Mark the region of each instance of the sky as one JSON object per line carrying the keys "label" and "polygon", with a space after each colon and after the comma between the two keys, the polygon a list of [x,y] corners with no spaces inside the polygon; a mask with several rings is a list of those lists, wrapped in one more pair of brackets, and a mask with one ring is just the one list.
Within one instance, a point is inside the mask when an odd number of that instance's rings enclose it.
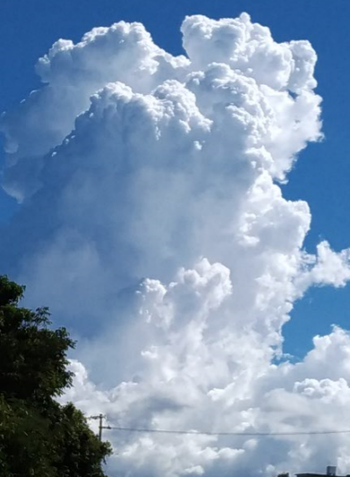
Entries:
{"label": "sky", "polygon": [[[7,112],[0,121],[2,182],[0,193],[0,256],[3,272],[27,286],[26,303],[30,306],[49,305],[55,324],[68,326],[79,341],[71,367],[76,373],[75,387],[66,394],[88,413],[105,412],[113,422],[123,426],[249,432],[295,432],[299,429],[340,429],[349,410],[350,346],[348,319],[350,264],[350,221],[348,211],[349,144],[346,137],[349,120],[348,2],[265,1],[207,2],[112,1],[56,2],[3,0],[0,7],[0,60],[3,72],[0,93],[0,109]],[[282,470],[319,470],[336,462],[343,473],[350,473],[347,435],[333,437],[228,440],[209,436],[166,437],[113,434],[111,439],[118,451],[110,461],[111,472],[129,468],[132,475],[210,475],[239,473],[271,476]]]}
{"label": "sky", "polygon": [[[322,0],[317,3],[301,0],[280,2],[269,0],[263,2],[253,1],[177,1],[161,2],[154,0],[122,2],[111,0],[75,2],[74,6],[70,0],[47,2],[40,0],[29,3],[22,0],[2,0],[0,8],[1,21],[0,38],[0,58],[3,70],[0,95],[0,111],[9,110],[41,84],[34,67],[38,58],[43,55],[58,38],[67,38],[78,41],[85,32],[96,26],[105,26],[120,20],[142,22],[151,33],[156,43],[174,54],[183,53],[179,26],[186,15],[200,13],[216,18],[236,16],[243,11],[249,12],[254,20],[270,27],[276,40],[281,41],[306,38],[312,43],[319,57],[316,68],[317,90],[323,99],[322,112],[324,140],[321,144],[311,144],[301,155],[301,159],[290,174],[284,190],[286,197],[293,199],[304,199],[309,203],[312,211],[312,228],[306,238],[306,244],[312,250],[320,239],[325,238],[338,250],[347,247],[349,242],[350,220],[347,208],[349,201],[349,189],[347,185],[350,164],[348,160],[350,149],[347,139],[350,105],[347,76],[349,66],[346,53],[350,43],[347,20],[350,9],[349,2],[338,0],[332,3]],[[328,290],[314,290],[297,305],[292,320],[285,328],[286,351],[300,357],[310,348],[313,335],[327,333],[334,322],[347,328],[350,293],[346,290]],[[17,208],[17,202],[0,189],[0,223],[6,222]],[[0,161],[5,161],[2,153]]]}

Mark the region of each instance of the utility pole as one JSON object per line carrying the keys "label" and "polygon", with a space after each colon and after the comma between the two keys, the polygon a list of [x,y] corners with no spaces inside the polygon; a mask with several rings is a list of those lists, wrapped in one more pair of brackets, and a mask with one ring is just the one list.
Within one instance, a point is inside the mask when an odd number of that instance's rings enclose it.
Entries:
{"label": "utility pole", "polygon": [[99,440],[102,441],[102,436],[103,422],[103,418],[104,418],[103,414],[99,414],[99,432],[98,437],[99,435]]}
{"label": "utility pole", "polygon": [[102,441],[102,430],[105,428],[109,429],[109,426],[103,426],[103,420],[105,416],[101,413],[99,415],[93,416],[89,416],[89,420],[90,419],[98,420],[99,421],[99,425],[98,434],[99,441]]}

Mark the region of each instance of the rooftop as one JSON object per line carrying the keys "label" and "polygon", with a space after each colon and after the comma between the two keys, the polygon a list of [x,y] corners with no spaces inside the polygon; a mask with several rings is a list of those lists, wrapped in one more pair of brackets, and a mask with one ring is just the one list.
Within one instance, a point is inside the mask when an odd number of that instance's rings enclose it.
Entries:
{"label": "rooftop", "polygon": [[[309,473],[299,473],[295,475],[298,477],[326,477],[330,475],[328,474],[310,473]],[[340,475],[333,474],[332,477],[350,477],[349,475],[345,476],[338,476]]]}

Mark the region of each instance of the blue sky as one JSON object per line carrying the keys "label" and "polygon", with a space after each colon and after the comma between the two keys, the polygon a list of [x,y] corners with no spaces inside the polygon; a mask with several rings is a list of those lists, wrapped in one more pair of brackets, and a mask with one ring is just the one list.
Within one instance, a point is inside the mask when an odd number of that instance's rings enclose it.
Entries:
{"label": "blue sky", "polygon": [[[63,398],[74,402],[87,415],[103,412],[117,426],[264,433],[343,429],[350,403],[350,286],[340,287],[350,280],[350,229],[349,200],[350,152],[348,129],[350,112],[349,53],[350,0],[161,1],[155,0],[0,0],[0,62],[2,69],[0,110],[10,112],[0,120],[0,125],[8,134],[8,165],[4,167],[4,182],[13,194],[25,198],[21,207],[0,188],[0,262],[4,272],[26,286],[25,306],[50,306],[55,326],[66,325],[78,342],[71,364],[76,380]],[[350,474],[349,448],[350,434],[305,435],[262,439],[216,439],[212,436],[128,435],[111,431],[108,435],[117,452],[109,460],[108,475],[129,474],[133,476],[234,475],[274,477],[282,472],[324,471],[326,465],[337,464],[341,475]],[[318,56],[315,75],[321,97],[324,140],[314,143],[319,137],[319,101],[314,92],[314,52],[305,39],[310,41]],[[289,169],[293,155],[302,149],[299,159],[281,189],[273,181]],[[41,60],[38,69],[47,84],[41,85],[34,66],[60,37],[74,42],[59,42],[50,56]],[[123,23],[91,32],[91,28],[121,21],[140,21],[153,36],[154,44],[142,27]],[[275,360],[283,338],[285,351],[296,359]],[[188,58],[174,56],[182,53],[180,25]],[[310,218],[308,204],[312,214],[311,228],[301,249]],[[294,303],[291,320],[280,331]],[[185,15],[205,14],[187,19],[182,25]],[[0,146],[0,164],[6,160]],[[236,20],[216,21],[225,16]]]}
{"label": "blue sky", "polygon": [[[74,2],[70,0],[50,1],[2,0],[0,7],[0,62],[2,69],[2,77],[0,95],[0,107],[1,111],[10,109],[40,85],[33,69],[37,58],[43,55],[58,38],[80,39],[83,33],[98,25],[107,25],[120,20],[143,22],[157,43],[174,54],[181,53],[179,26],[185,15],[199,13],[215,18],[236,16],[244,10],[251,14],[253,20],[270,27],[276,41],[309,38],[318,55],[316,78],[319,84],[317,91],[323,98],[323,115],[325,139],[322,143],[309,145],[289,178],[289,184],[283,187],[285,196],[292,199],[303,198],[309,203],[312,213],[312,230],[305,241],[308,250],[313,251],[319,239],[328,239],[336,251],[350,245],[350,215],[348,211],[349,195],[348,179],[350,175],[350,147],[348,137],[348,128],[350,116],[349,50],[350,40],[348,21],[350,14],[350,3],[346,0],[312,2],[303,0],[227,1],[186,1],[130,0],[123,2],[108,0],[87,0]],[[349,288],[337,289],[312,290],[295,308],[293,319],[286,327],[286,351],[300,356],[310,347],[312,335],[329,332],[330,324],[335,323],[349,329],[350,292]],[[16,209],[15,201],[0,191],[0,222],[7,222]]]}

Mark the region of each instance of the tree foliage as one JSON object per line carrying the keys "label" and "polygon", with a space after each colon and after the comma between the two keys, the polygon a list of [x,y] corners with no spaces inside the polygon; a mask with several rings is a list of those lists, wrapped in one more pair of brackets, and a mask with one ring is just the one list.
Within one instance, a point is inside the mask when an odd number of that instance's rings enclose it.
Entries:
{"label": "tree foliage", "polygon": [[59,404],[56,399],[72,382],[72,373],[68,370],[67,351],[75,345],[65,328],[51,330],[48,308],[40,308],[34,311],[19,306],[19,302],[23,295],[24,288],[0,275],[0,477],[105,477],[102,465],[110,450],[109,444],[101,442],[90,429],[83,414],[70,403],[64,406]]}

